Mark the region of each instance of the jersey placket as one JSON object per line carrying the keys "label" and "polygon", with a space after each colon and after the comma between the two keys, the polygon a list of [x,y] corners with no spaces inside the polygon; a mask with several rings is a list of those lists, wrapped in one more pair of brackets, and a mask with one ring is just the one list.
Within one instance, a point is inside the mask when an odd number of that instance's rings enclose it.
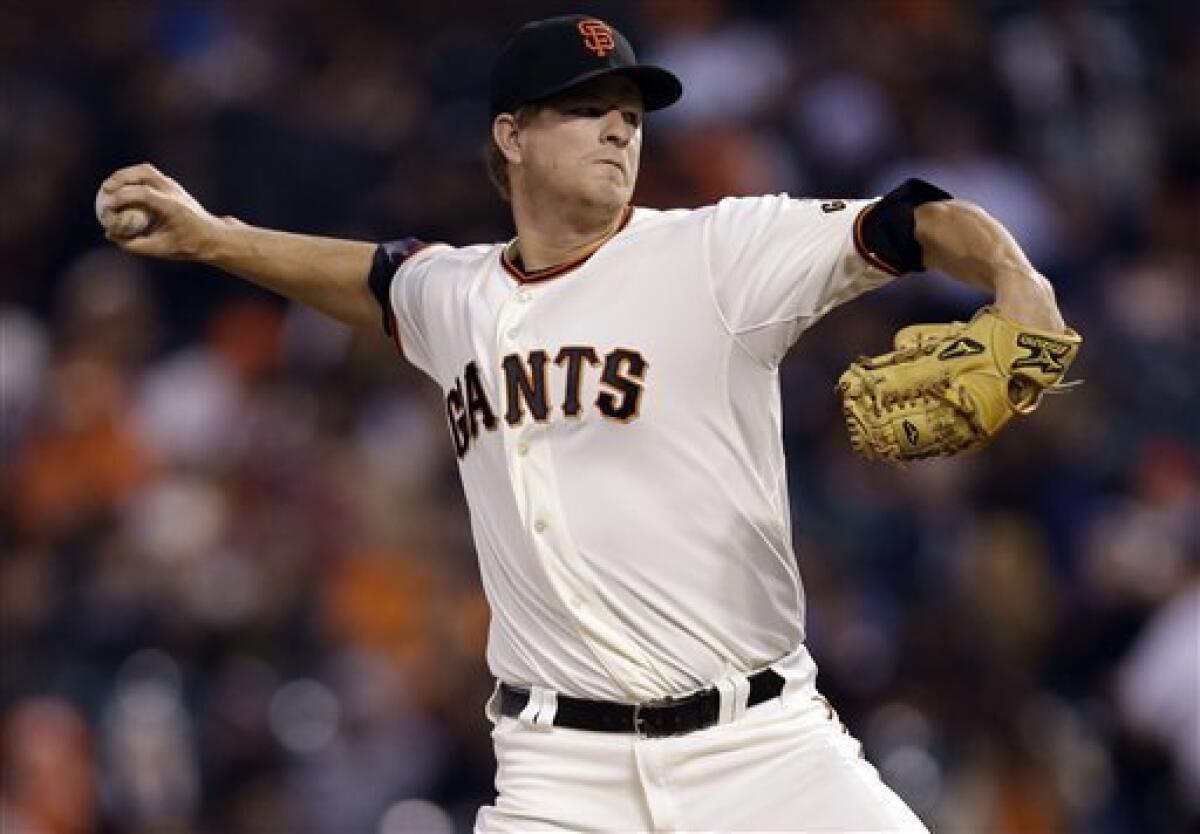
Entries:
{"label": "jersey placket", "polygon": [[[504,423],[503,440],[509,478],[522,523],[551,584],[579,634],[616,683],[632,695],[639,695],[647,690],[646,677],[657,679],[652,661],[624,632],[587,579],[588,572],[573,544],[559,498],[551,451],[552,422],[543,423],[527,419],[515,426]],[[528,335],[527,316],[537,300],[538,290],[524,286],[515,292],[501,308],[497,322],[498,353],[501,357],[515,353],[522,356],[533,344]]]}

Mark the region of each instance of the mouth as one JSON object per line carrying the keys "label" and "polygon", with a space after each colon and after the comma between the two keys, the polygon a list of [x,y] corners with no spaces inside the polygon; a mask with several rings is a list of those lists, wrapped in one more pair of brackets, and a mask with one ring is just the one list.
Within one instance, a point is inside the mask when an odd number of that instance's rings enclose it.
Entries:
{"label": "mouth", "polygon": [[614,160],[602,159],[597,161],[599,164],[611,166],[619,171],[623,174],[625,173],[625,167]]}

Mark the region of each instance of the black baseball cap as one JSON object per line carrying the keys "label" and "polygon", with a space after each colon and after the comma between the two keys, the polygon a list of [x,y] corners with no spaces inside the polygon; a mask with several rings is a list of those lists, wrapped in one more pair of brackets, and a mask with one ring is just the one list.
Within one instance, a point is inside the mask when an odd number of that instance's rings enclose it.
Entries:
{"label": "black baseball cap", "polygon": [[646,111],[662,109],[676,102],[682,95],[682,84],[676,76],[662,68],[637,63],[636,55],[628,41],[620,32],[600,19],[583,15],[569,15],[534,21],[523,25],[506,43],[493,66],[490,99],[492,117],[505,112],[513,112],[522,105],[543,100],[577,85],[612,73],[627,77],[640,89]]}

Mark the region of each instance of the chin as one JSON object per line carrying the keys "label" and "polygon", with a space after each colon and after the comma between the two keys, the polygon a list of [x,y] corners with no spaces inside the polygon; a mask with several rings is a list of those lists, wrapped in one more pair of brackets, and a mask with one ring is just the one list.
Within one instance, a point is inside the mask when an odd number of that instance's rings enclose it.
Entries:
{"label": "chin", "polygon": [[614,212],[619,211],[628,203],[631,197],[630,191],[623,186],[610,180],[591,184],[589,188],[585,189],[586,193],[583,197],[584,201],[598,209],[606,209]]}

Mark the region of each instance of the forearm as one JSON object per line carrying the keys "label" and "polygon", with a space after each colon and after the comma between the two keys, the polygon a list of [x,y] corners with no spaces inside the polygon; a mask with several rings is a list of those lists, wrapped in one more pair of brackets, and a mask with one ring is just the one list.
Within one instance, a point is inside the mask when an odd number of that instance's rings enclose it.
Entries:
{"label": "forearm", "polygon": [[[114,171],[102,184],[96,200],[98,218],[105,227],[107,237],[126,251],[140,255],[177,260],[188,260],[211,265],[320,311],[355,327],[381,326],[381,312],[367,282],[376,246],[370,243],[293,234],[249,226],[233,218],[218,218],[209,212],[177,182],[146,162]],[[130,208],[147,212],[154,222],[130,235],[121,221],[121,214]]]}
{"label": "forearm", "polygon": [[922,204],[914,210],[915,234],[921,246],[926,267],[938,270],[967,284],[993,293],[998,310],[1009,319],[1055,332],[1062,332],[1065,328],[1050,282],[1034,268],[1010,233],[999,223],[978,206],[959,200],[946,200]]}
{"label": "forearm", "polygon": [[376,245],[372,243],[295,234],[250,226],[232,218],[217,220],[212,240],[197,253],[196,260],[228,272],[356,327],[379,327],[381,319],[379,305],[369,290],[367,279]]}

